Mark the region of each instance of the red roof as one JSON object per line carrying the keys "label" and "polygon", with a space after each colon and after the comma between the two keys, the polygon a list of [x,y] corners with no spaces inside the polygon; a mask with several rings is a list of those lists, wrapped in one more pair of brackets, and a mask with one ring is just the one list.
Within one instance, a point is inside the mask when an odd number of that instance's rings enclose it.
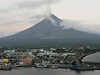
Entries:
{"label": "red roof", "polygon": [[25,59],[20,59],[21,62],[23,62],[23,64],[31,64],[32,63],[32,59],[24,58]]}

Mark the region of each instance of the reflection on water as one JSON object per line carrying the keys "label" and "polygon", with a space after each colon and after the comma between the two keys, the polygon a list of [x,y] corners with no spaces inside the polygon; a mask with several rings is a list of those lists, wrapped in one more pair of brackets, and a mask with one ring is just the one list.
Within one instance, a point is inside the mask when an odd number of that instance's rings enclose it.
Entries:
{"label": "reflection on water", "polygon": [[7,71],[0,71],[0,75],[100,75],[100,71],[99,70],[97,71],[76,71],[64,69],[53,69],[39,68],[22,68],[21,70],[17,70]]}

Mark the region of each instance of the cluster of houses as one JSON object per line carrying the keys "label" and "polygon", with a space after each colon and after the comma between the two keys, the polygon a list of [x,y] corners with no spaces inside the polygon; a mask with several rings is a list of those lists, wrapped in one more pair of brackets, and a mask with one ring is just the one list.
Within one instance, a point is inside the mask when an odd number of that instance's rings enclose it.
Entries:
{"label": "cluster of houses", "polygon": [[11,69],[9,70],[19,67],[30,67],[45,68],[68,68],[70,64],[71,65],[75,65],[77,62],[78,66],[82,61],[80,61],[81,56],[83,56],[85,55],[81,53],[81,54],[77,52],[75,53],[71,52],[68,50],[64,49],[66,48],[61,49],[65,51],[60,52],[56,53],[58,52],[56,50],[58,49],[52,48],[48,49],[50,50],[40,49],[27,49],[27,50],[23,52],[15,50],[5,50],[1,53],[0,54],[0,69],[3,70],[7,70]]}
{"label": "cluster of houses", "polygon": [[50,50],[38,49],[26,50],[28,51],[22,52],[18,52],[15,50],[4,50],[4,52],[0,53],[0,66],[4,65],[4,64],[8,65],[9,64],[14,67],[16,66],[17,67],[32,67],[30,66],[39,67],[47,67],[51,65],[52,64],[66,64],[72,61],[73,58],[73,60],[77,58],[75,58],[76,53],[57,53],[53,51],[56,49],[52,48]]}

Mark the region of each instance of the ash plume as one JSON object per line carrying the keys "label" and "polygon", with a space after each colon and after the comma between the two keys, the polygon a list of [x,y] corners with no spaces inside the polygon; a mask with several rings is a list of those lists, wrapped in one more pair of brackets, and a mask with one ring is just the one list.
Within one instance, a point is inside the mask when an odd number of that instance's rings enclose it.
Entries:
{"label": "ash plume", "polygon": [[64,29],[71,29],[72,28],[76,30],[85,32],[89,33],[96,34],[100,35],[100,25],[88,24],[87,24],[83,21],[69,20],[63,20],[61,24],[61,27],[62,25]]}

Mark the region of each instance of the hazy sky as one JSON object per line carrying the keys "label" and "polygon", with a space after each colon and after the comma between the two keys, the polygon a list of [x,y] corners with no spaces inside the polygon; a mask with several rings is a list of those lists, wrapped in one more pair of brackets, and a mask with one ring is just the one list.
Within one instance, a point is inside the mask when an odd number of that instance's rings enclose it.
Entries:
{"label": "hazy sky", "polygon": [[[89,31],[95,30],[92,32],[98,32],[100,33],[99,29],[100,27],[100,0],[0,0],[0,37],[3,36],[15,33],[30,27],[36,23],[38,21],[42,19],[46,16],[52,12],[54,14],[60,18],[63,19],[71,20],[84,21],[85,24],[82,24],[82,25],[85,29],[82,30],[86,30],[88,27]],[[77,27],[81,29],[83,28]],[[85,25],[87,24],[88,26]],[[73,26],[72,24],[71,26]]]}

